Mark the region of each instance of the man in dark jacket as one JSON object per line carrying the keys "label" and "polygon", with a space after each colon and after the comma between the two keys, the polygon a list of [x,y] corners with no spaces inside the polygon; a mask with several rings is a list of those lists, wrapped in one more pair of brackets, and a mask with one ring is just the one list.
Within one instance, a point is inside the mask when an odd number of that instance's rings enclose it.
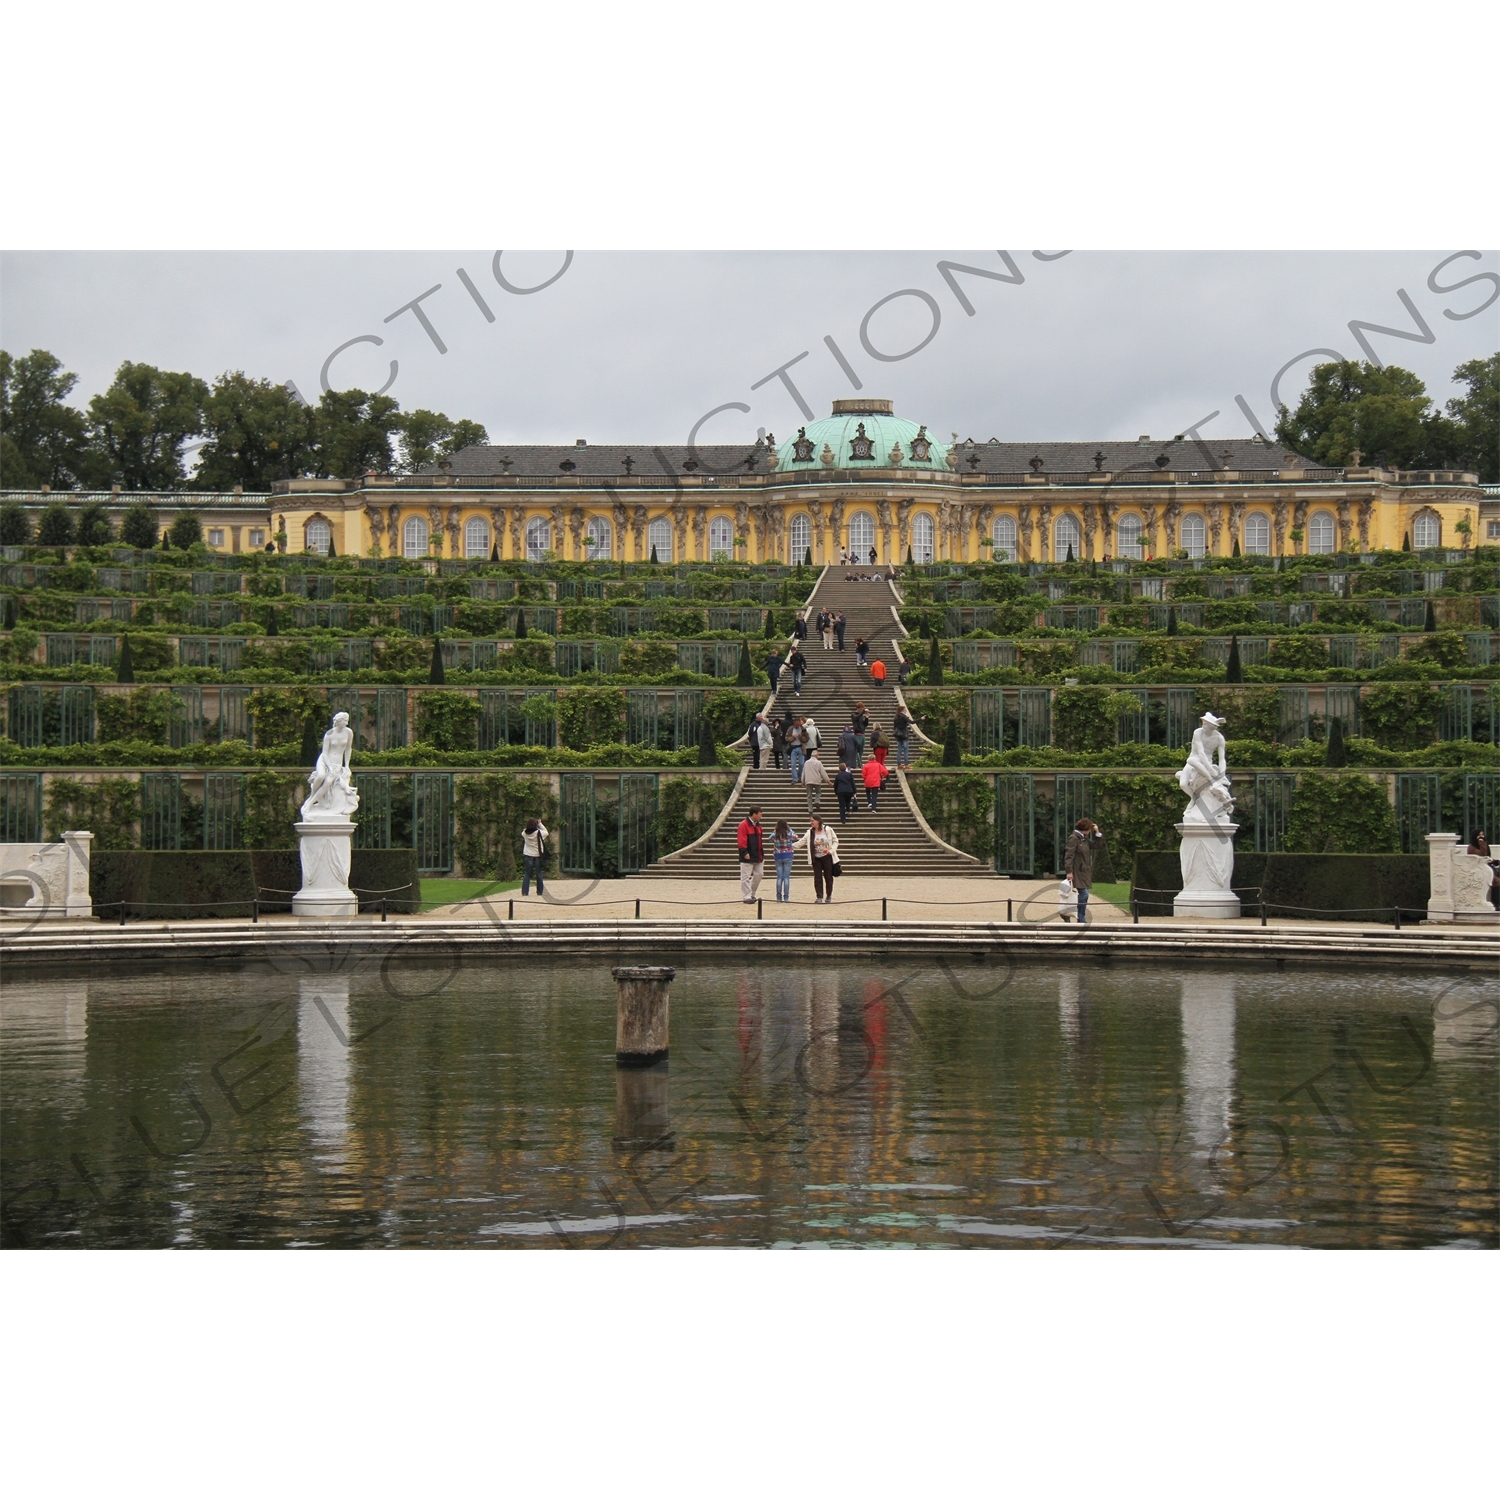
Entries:
{"label": "man in dark jacket", "polygon": [[783,659],[778,649],[767,659],[766,670],[772,694],[778,691],[779,678],[783,664]]}
{"label": "man in dark jacket", "polygon": [[838,650],[843,651],[845,647],[844,638],[847,622],[844,612],[840,611],[835,617],[833,626],[838,644]]}
{"label": "man in dark jacket", "polygon": [[841,732],[838,744],[838,752],[840,761],[854,769],[860,766],[862,758],[862,735],[852,727],[847,727]]}
{"label": "man in dark jacket", "polygon": [[834,790],[838,800],[841,823],[846,822],[850,811],[856,810],[855,803],[857,788],[855,778],[846,763],[841,762],[838,773],[834,776]]}
{"label": "man in dark jacket", "polygon": [[1103,834],[1098,825],[1085,817],[1078,820],[1066,846],[1064,860],[1064,872],[1077,892],[1078,902],[1078,922],[1083,925],[1087,920],[1087,906],[1092,879],[1094,857],[1103,844]]}
{"label": "man in dark jacket", "polygon": [[792,671],[794,694],[799,696],[803,678],[807,668],[807,663],[799,643],[793,647],[786,660],[786,667]]}

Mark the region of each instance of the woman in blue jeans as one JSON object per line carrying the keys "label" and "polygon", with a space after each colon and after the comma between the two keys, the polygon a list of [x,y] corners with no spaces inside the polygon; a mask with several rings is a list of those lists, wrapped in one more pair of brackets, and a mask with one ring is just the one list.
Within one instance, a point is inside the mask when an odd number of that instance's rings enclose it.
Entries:
{"label": "woman in blue jeans", "polygon": [[523,875],[522,892],[523,896],[529,895],[530,884],[534,877],[538,895],[544,894],[543,871],[545,856],[545,841],[549,832],[538,818],[532,817],[527,819],[523,833]]}
{"label": "woman in blue jeans", "polygon": [[790,902],[790,885],[793,860],[798,841],[787,820],[779,820],[775,827],[772,844],[776,876],[776,898],[778,902]]}

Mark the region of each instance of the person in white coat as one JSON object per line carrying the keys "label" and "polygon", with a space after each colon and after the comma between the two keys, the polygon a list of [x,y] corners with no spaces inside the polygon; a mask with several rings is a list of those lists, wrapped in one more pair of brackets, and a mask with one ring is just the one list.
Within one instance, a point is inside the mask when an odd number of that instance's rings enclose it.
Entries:
{"label": "person in white coat", "polygon": [[798,843],[798,847],[807,847],[814,878],[815,904],[831,904],[835,876],[834,867],[838,862],[839,841],[836,832],[817,815],[811,815],[808,831]]}

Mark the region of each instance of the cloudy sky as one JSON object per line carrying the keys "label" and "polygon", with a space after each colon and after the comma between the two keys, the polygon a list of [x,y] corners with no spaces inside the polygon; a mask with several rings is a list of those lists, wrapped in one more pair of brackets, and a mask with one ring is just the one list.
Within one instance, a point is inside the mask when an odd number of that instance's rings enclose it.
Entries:
{"label": "cloudy sky", "polygon": [[[0,341],[11,353],[46,347],[80,376],[74,399],[82,405],[126,358],[212,377],[228,368],[295,384],[316,400],[326,359],[342,344],[366,335],[331,361],[329,384],[378,389],[398,366],[390,392],[407,409],[425,407],[482,421],[495,441],[682,442],[707,412],[737,402],[702,425],[700,441],[744,441],[769,428],[784,439],[805,419],[796,397],[773,371],[804,354],[786,375],[816,415],[856,390],[825,340],[832,339],[868,395],[894,398],[898,412],[928,423],[935,434],[1020,441],[1168,436],[1197,425],[1206,436],[1246,436],[1253,428],[1236,397],[1265,425],[1274,422],[1270,385],[1284,365],[1312,349],[1366,358],[1350,321],[1421,333],[1402,292],[1430,332],[1430,343],[1365,332],[1379,359],[1417,370],[1437,399],[1451,395],[1454,366],[1500,349],[1500,256],[1452,247],[1410,252],[1152,252],[958,251],[576,253],[559,276],[565,253],[508,252],[497,265],[512,289],[552,283],[526,295],[500,284],[494,250],[390,252],[12,252],[0,259]],[[1293,363],[1281,378],[1280,396],[1292,403],[1319,355]],[[939,268],[945,260],[1018,278],[999,281]],[[419,297],[432,333],[404,305]]]}

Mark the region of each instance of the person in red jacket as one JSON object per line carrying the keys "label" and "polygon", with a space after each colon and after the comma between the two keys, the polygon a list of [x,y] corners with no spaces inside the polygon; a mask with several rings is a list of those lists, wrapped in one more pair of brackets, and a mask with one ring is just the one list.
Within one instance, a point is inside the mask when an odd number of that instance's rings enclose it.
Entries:
{"label": "person in red jacket", "polygon": [[862,778],[866,793],[868,810],[872,812],[876,811],[879,792],[885,778],[889,774],[886,767],[880,760],[872,758],[864,763],[862,770]]}
{"label": "person in red jacket", "polygon": [[761,809],[756,805],[749,809],[747,817],[739,824],[737,832],[741,892],[743,901],[748,904],[755,900],[763,875],[764,854],[761,827]]}

